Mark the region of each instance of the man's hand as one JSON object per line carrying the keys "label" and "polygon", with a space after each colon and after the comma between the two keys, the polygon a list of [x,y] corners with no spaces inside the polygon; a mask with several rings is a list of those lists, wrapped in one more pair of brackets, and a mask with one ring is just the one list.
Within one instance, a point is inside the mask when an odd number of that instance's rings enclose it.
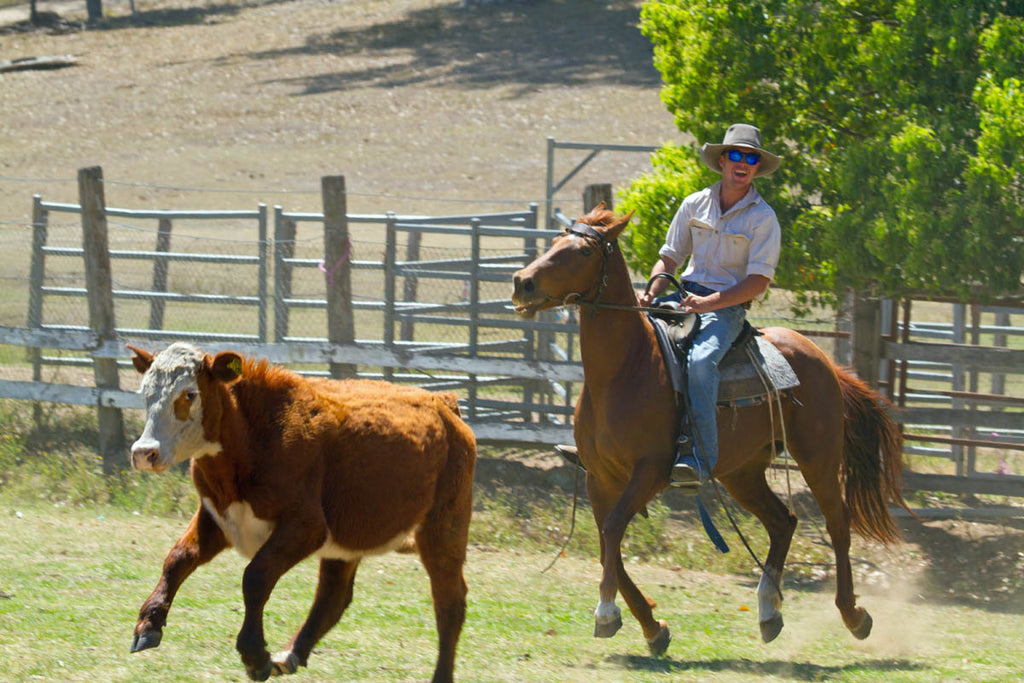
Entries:
{"label": "man's hand", "polygon": [[716,309],[715,300],[719,298],[717,293],[709,296],[700,296],[690,293],[682,300],[681,305],[684,312],[691,313],[703,313],[712,311]]}

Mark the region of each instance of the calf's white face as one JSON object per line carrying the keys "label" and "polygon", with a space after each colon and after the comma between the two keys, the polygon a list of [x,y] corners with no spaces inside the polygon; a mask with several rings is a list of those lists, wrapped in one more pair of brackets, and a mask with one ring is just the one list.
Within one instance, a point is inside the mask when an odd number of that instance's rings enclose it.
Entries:
{"label": "calf's white face", "polygon": [[144,375],[140,389],[146,413],[145,427],[142,434],[131,447],[132,466],[138,469],[163,472],[173,464],[208,455],[214,455],[221,451],[221,444],[208,441],[205,437],[203,426],[203,407],[197,377],[203,363],[203,353],[189,344],[176,343],[155,356],[151,365]]}

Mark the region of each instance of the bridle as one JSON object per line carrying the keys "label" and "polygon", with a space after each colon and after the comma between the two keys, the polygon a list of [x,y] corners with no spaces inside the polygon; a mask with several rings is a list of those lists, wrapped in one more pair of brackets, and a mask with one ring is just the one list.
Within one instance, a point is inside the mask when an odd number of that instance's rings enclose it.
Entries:
{"label": "bridle", "polygon": [[617,240],[607,240],[604,234],[588,224],[577,221],[567,228],[565,234],[596,240],[602,256],[602,263],[600,277],[593,299],[589,301],[582,299],[585,293],[577,292],[571,292],[563,299],[562,304],[566,306],[574,305],[591,307],[593,316],[597,308],[618,308],[631,310],[635,307],[598,303],[608,284],[608,259],[617,244]]}
{"label": "bridle", "polygon": [[[639,312],[650,312],[665,316],[684,315],[681,311],[677,312],[667,311],[663,308],[621,304],[601,303],[600,299],[608,284],[608,259],[617,245],[617,239],[608,240],[604,234],[588,224],[577,221],[567,228],[565,234],[588,238],[597,242],[602,256],[602,264],[600,276],[596,291],[592,300],[583,299],[585,292],[571,292],[565,296],[561,302],[562,306],[588,306],[591,310],[591,315],[595,315],[598,309],[632,311]],[[647,286],[648,290],[655,279],[659,277],[667,277],[675,283],[678,290],[678,284],[670,274],[661,274],[651,279]]]}

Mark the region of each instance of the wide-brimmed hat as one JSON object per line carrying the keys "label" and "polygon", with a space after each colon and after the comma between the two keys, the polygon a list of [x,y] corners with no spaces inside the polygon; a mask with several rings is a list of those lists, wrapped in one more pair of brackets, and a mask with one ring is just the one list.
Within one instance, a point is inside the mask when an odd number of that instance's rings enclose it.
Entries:
{"label": "wide-brimmed hat", "polygon": [[781,158],[761,148],[761,134],[759,129],[753,125],[743,124],[733,124],[727,129],[722,144],[716,144],[704,143],[701,152],[701,158],[705,165],[717,172],[721,172],[720,156],[725,150],[737,147],[743,147],[756,150],[761,156],[761,160],[757,167],[755,177],[761,177],[770,175],[780,167]]}

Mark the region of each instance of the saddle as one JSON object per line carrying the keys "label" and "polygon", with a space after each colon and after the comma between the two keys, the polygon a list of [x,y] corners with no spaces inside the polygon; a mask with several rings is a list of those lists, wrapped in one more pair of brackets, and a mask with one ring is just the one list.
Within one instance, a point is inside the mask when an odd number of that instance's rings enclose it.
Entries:
{"label": "saddle", "polygon": [[[757,405],[799,385],[799,379],[779,350],[746,321],[742,330],[719,365],[720,380],[719,384],[718,405],[735,407]],[[658,312],[648,313],[677,396],[677,411],[676,456],[692,455],[694,446],[694,437],[691,420],[688,410],[687,357],[693,339],[699,330],[699,315],[669,309],[664,315]],[[713,526],[704,523],[709,535],[714,539]]]}
{"label": "saddle", "polygon": [[[757,405],[769,399],[772,395],[792,389],[800,385],[797,376],[780,351],[746,320],[742,330],[719,365],[720,379],[718,405],[733,407]],[[676,393],[687,392],[686,373],[686,360],[692,340],[699,330],[699,316],[666,307],[665,313],[656,312],[647,314],[654,329]]]}

